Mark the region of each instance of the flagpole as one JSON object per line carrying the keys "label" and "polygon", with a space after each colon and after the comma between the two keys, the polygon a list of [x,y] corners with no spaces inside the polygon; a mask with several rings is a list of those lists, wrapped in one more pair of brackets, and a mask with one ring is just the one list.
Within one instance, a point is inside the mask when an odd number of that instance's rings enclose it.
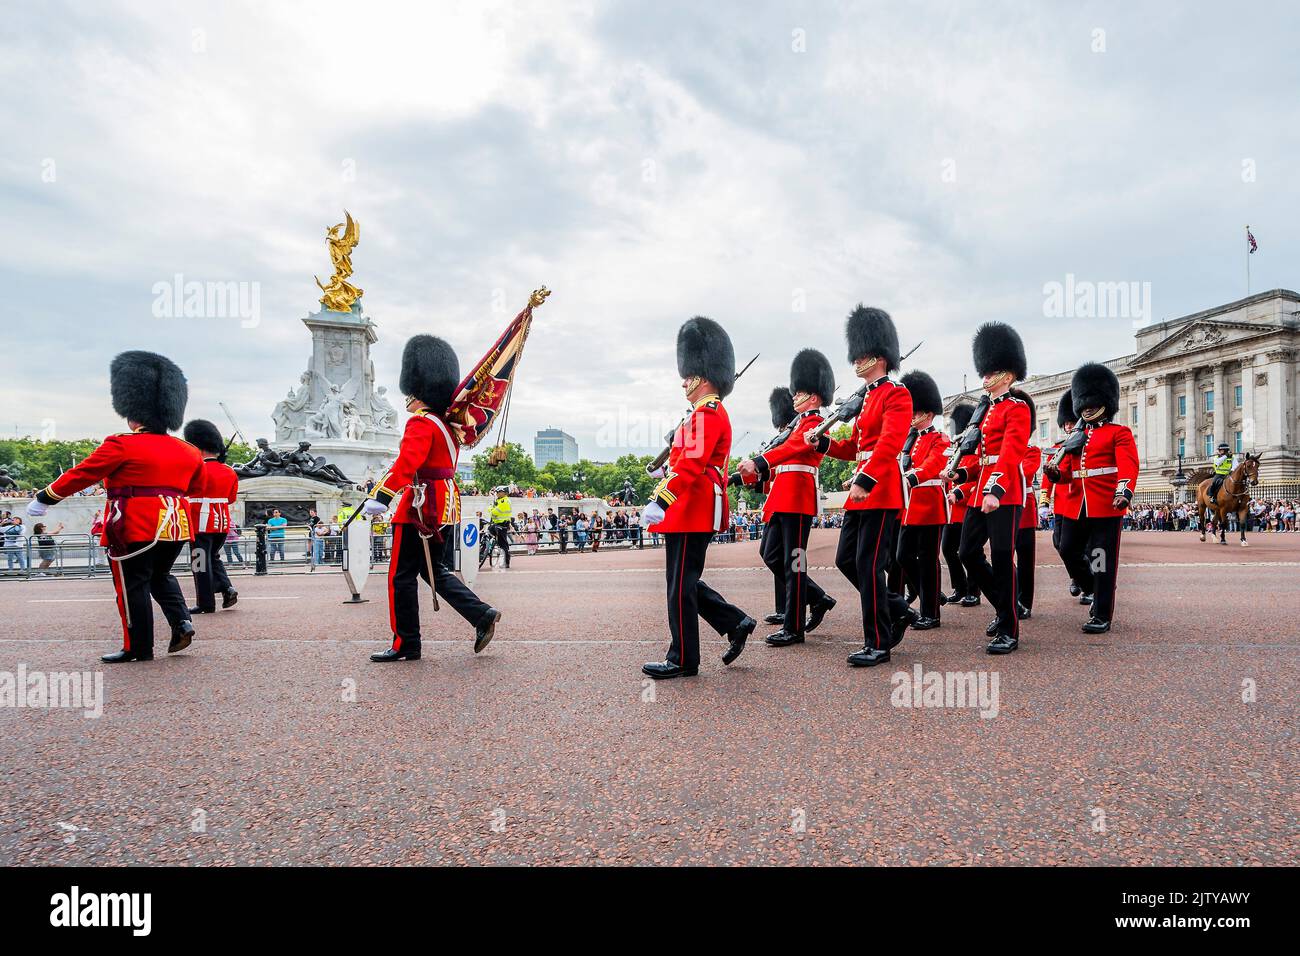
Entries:
{"label": "flagpole", "polygon": [[1249,230],[1249,226],[1247,223],[1246,228],[1247,239],[1246,246],[1246,263],[1247,285],[1247,297],[1250,296],[1251,281],[1250,272],[1250,253]]}

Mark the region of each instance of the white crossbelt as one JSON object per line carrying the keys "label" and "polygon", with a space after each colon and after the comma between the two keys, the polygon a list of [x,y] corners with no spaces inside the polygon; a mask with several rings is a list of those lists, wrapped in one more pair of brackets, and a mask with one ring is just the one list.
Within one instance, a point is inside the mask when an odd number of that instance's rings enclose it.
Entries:
{"label": "white crossbelt", "polygon": [[1103,467],[1077,470],[1073,471],[1073,477],[1092,477],[1110,474],[1114,474],[1118,472],[1118,467],[1113,466]]}
{"label": "white crossbelt", "polygon": [[779,475],[784,473],[793,472],[812,474],[817,474],[818,470],[815,466],[800,464],[784,464],[776,466],[773,470],[773,475]]}

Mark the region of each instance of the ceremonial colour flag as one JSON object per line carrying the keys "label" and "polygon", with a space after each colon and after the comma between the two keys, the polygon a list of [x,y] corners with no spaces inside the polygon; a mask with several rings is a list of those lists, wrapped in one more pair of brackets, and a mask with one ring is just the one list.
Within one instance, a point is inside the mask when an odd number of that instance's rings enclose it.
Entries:
{"label": "ceremonial colour flag", "polygon": [[1248,244],[1248,254],[1252,254],[1256,252],[1258,247],[1255,238],[1251,232],[1249,226],[1247,226],[1246,233]]}
{"label": "ceremonial colour flag", "polygon": [[445,418],[449,426],[455,430],[462,448],[472,448],[488,434],[499,415],[504,419],[509,391],[532,321],[534,308],[541,305],[550,292],[544,287],[531,294],[527,306],[512,320],[492,347],[459,385]]}

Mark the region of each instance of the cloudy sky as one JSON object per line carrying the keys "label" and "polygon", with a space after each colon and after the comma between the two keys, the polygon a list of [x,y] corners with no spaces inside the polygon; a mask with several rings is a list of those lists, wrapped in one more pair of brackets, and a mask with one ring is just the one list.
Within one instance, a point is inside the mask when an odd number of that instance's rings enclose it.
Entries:
{"label": "cloudy sky", "polygon": [[[224,399],[250,437],[270,432],[270,410],[307,365],[309,337],[299,318],[318,307],[314,276],[330,273],[322,232],[348,209],[362,225],[354,276],[381,337],[374,354],[379,380],[395,389],[402,342],[417,331],[447,337],[466,363],[479,356],[537,284],[555,291],[538,316],[516,387],[509,437],[528,446],[537,427],[563,426],[589,458],[606,459],[682,409],[673,356],[676,327],[693,313],[714,316],[730,330],[739,358],[763,354],[727,404],[745,446],[767,436],[766,396],[800,346],[821,347],[848,381],[841,324],[859,300],[892,312],[905,348],[925,339],[913,362],[954,392],[969,369],[969,334],[984,319],[1010,320],[1025,337],[1032,372],[1047,373],[1131,351],[1134,322],[1165,320],[1243,296],[1247,222],[1261,245],[1252,262],[1252,290],[1296,287],[1300,61],[1289,3],[1218,4],[864,3],[368,3],[55,3],[14,5],[6,12],[0,74],[1,286],[8,297],[0,431],[37,434],[52,421],[59,437],[97,436],[120,427],[107,402],[107,362],[120,349],[152,348],[175,358],[191,380],[190,415],[219,418]],[[180,273],[188,281],[256,283],[261,315],[253,327],[234,316],[156,318],[154,287]],[[1150,312],[1074,318],[1044,316],[1045,283],[1150,282]]]}

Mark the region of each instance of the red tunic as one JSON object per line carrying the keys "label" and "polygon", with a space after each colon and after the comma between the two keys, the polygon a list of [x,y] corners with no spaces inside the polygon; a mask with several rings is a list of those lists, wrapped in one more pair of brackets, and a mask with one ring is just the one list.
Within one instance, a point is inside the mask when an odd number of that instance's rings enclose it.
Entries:
{"label": "red tunic", "polygon": [[62,475],[37,495],[38,500],[50,505],[102,480],[107,493],[101,541],[115,554],[125,553],[125,545],[161,541],[190,541],[193,535],[187,509],[187,496],[198,492],[203,482],[203,464],[200,450],[180,439],[169,435],[140,431],[109,436],[90,456]]}
{"label": "red tunic", "polygon": [[1034,529],[1038,527],[1037,504],[1033,491],[1032,485],[1042,461],[1042,449],[1035,445],[1029,445],[1022,463],[1022,471],[1024,490],[1024,506],[1019,527]]}
{"label": "red tunic", "polygon": [[837,441],[823,435],[820,451],[840,460],[858,461],[852,481],[868,491],[868,497],[858,502],[849,497],[844,506],[846,510],[887,509],[902,509],[904,505],[901,470],[898,458],[910,429],[913,402],[907,389],[886,377],[879,379],[868,387],[862,410],[855,421],[850,439]]}
{"label": "red tunic", "polygon": [[[1072,519],[1084,517],[1118,517],[1125,512],[1112,506],[1115,498],[1119,494],[1131,502],[1137,479],[1139,463],[1135,440],[1129,428],[1112,422],[1098,424],[1085,424],[1086,442],[1080,453],[1066,455],[1060,466],[1060,481],[1056,486],[1056,513]],[[1068,497],[1062,497],[1061,492],[1068,483],[1070,491]]]}
{"label": "red tunic", "polygon": [[[417,524],[433,529],[460,521],[460,493],[454,477],[460,448],[454,434],[439,417],[426,408],[408,418],[399,447],[398,457],[373,491],[373,498],[386,505],[399,498],[393,522]],[[417,496],[423,499],[417,514],[416,503]]]}
{"label": "red tunic", "polygon": [[764,480],[771,476],[771,487],[763,507],[763,518],[766,523],[774,513],[813,515],[818,511],[818,470],[824,455],[814,447],[805,442],[804,434],[820,425],[823,419],[817,410],[803,412],[789,437],[780,445],[755,458],[754,462]]}
{"label": "red tunic", "polygon": [[721,531],[728,525],[729,511],[726,481],[731,443],[731,424],[720,399],[714,394],[696,403],[692,412],[674,434],[666,475],[655,488],[651,498],[665,510],[665,519],[649,529],[658,533]]}
{"label": "red tunic", "polygon": [[931,426],[920,431],[911,453],[911,468],[904,476],[911,489],[903,522],[905,526],[924,525],[941,525],[949,522],[951,507],[947,499],[944,479],[940,477],[948,465],[947,456],[951,443],[947,435]]}
{"label": "red tunic", "polygon": [[966,475],[973,476],[964,481],[959,480],[952,485],[952,494],[956,500],[952,508],[952,523],[962,524],[967,508],[971,505],[978,474],[978,465],[979,457],[978,453],[971,453],[961,457],[958,463],[958,476]]}
{"label": "red tunic", "polygon": [[[970,488],[968,506],[979,506],[983,496],[991,494],[1002,502],[1020,504],[1024,501],[1024,476],[1021,470],[1032,428],[1028,404],[1011,395],[1005,393],[993,400],[980,425],[979,469],[976,487]],[[973,477],[973,469],[959,469],[958,481],[965,484]]]}
{"label": "red tunic", "polygon": [[200,483],[189,498],[189,519],[194,534],[209,533],[226,533],[230,526],[230,505],[236,501],[238,486],[238,477],[232,468],[214,459],[203,459]]}

